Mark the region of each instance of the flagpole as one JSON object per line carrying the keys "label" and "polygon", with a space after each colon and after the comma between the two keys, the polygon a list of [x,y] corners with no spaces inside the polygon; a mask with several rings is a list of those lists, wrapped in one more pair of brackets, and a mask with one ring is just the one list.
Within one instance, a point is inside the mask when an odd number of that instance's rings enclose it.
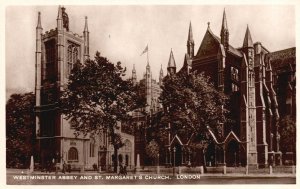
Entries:
{"label": "flagpole", "polygon": [[149,54],[149,48],[147,43],[147,64],[149,64],[149,57],[148,52]]}

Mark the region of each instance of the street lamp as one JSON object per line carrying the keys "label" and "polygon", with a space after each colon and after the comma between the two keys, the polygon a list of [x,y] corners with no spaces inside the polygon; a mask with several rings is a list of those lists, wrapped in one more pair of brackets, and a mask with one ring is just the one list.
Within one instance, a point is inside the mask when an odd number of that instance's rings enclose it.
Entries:
{"label": "street lamp", "polygon": [[235,159],[234,164],[236,168],[236,152],[234,152]]}
{"label": "street lamp", "polygon": [[173,155],[173,176],[175,176],[175,156],[176,148],[174,145],[173,152],[174,152]]}
{"label": "street lamp", "polygon": [[173,164],[175,168],[175,157],[176,147],[174,147],[173,150],[174,154],[173,152]]}
{"label": "street lamp", "polygon": [[157,158],[158,156],[157,165],[157,174],[161,173],[160,172],[159,161],[159,152],[158,154]]}

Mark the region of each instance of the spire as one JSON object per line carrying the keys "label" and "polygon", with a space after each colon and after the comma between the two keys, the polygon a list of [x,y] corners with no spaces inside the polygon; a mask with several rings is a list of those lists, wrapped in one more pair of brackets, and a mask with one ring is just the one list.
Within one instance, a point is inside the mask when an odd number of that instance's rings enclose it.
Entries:
{"label": "spire", "polygon": [[191,21],[190,20],[189,30],[187,44],[187,54],[191,57],[195,56],[194,55],[194,43],[192,29]]}
{"label": "spire", "polygon": [[227,23],[225,8],[224,9],[223,14],[222,25],[220,34],[221,38],[221,43],[224,47],[225,51],[227,51],[229,46],[229,33]]}
{"label": "spire", "polygon": [[86,32],[87,31],[88,33],[88,18],[89,17],[85,16],[85,24],[84,31]]}
{"label": "spire", "polygon": [[159,77],[159,84],[161,87],[163,80],[163,76],[164,78],[163,74],[162,63],[161,66]]}
{"label": "spire", "polygon": [[161,63],[160,75],[163,75],[163,72],[162,65]]}
{"label": "spire", "polygon": [[243,44],[243,48],[250,47],[254,48],[253,47],[253,43],[252,39],[248,25],[247,26],[246,32]]}
{"label": "spire", "polygon": [[37,27],[35,28],[39,29],[42,29],[41,22],[41,14],[42,13],[38,12],[38,18]]}
{"label": "spire", "polygon": [[172,50],[171,48],[171,50],[168,64],[168,68],[176,68],[176,65]]}
{"label": "spire", "polygon": [[171,48],[171,50],[169,60],[167,69],[168,71],[168,75],[172,75],[176,73],[176,65],[172,50]]}
{"label": "spire", "polygon": [[228,30],[227,23],[226,14],[225,9],[224,7],[223,15],[222,26],[222,30]]}
{"label": "spire", "polygon": [[188,41],[189,42],[193,42],[194,43],[193,37],[192,28],[191,22],[190,20],[189,28]]}

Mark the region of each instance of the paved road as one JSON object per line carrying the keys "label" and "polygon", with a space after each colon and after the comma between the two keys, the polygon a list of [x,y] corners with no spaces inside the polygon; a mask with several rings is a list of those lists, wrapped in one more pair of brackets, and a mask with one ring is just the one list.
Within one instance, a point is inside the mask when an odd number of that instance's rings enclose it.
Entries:
{"label": "paved road", "polygon": [[212,184],[216,185],[221,184],[296,184],[296,178],[293,176],[276,175],[272,176],[268,175],[264,176],[260,175],[259,176],[251,175],[247,176],[241,175],[206,175],[202,176],[195,174],[174,176],[170,175],[128,175],[127,177],[123,176],[118,177],[117,175],[101,174],[71,174],[65,174],[67,175],[59,174],[55,175],[54,173],[48,174],[23,174],[7,173],[7,184],[12,185],[102,185],[106,184],[117,185],[129,185],[148,184],[146,185],[155,184],[167,185],[180,184]]}

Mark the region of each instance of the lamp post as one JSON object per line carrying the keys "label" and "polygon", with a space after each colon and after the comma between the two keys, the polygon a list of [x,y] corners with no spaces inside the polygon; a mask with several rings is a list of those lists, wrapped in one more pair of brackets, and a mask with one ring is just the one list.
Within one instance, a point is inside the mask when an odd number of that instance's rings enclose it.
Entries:
{"label": "lamp post", "polygon": [[54,163],[56,164],[54,164],[55,166],[55,173],[57,174],[58,173],[58,169],[57,164],[59,161],[60,157],[59,156],[59,152],[56,151],[56,155]]}
{"label": "lamp post", "polygon": [[161,173],[160,172],[159,161],[159,152],[157,156],[158,157],[157,162],[157,174]]}
{"label": "lamp post", "polygon": [[236,152],[234,152],[235,159],[234,164],[236,168]]}
{"label": "lamp post", "polygon": [[190,149],[188,149],[188,166],[191,166],[191,160],[190,156],[191,154]]}
{"label": "lamp post", "polygon": [[173,176],[175,176],[175,157],[176,147],[174,147],[173,150]]}

